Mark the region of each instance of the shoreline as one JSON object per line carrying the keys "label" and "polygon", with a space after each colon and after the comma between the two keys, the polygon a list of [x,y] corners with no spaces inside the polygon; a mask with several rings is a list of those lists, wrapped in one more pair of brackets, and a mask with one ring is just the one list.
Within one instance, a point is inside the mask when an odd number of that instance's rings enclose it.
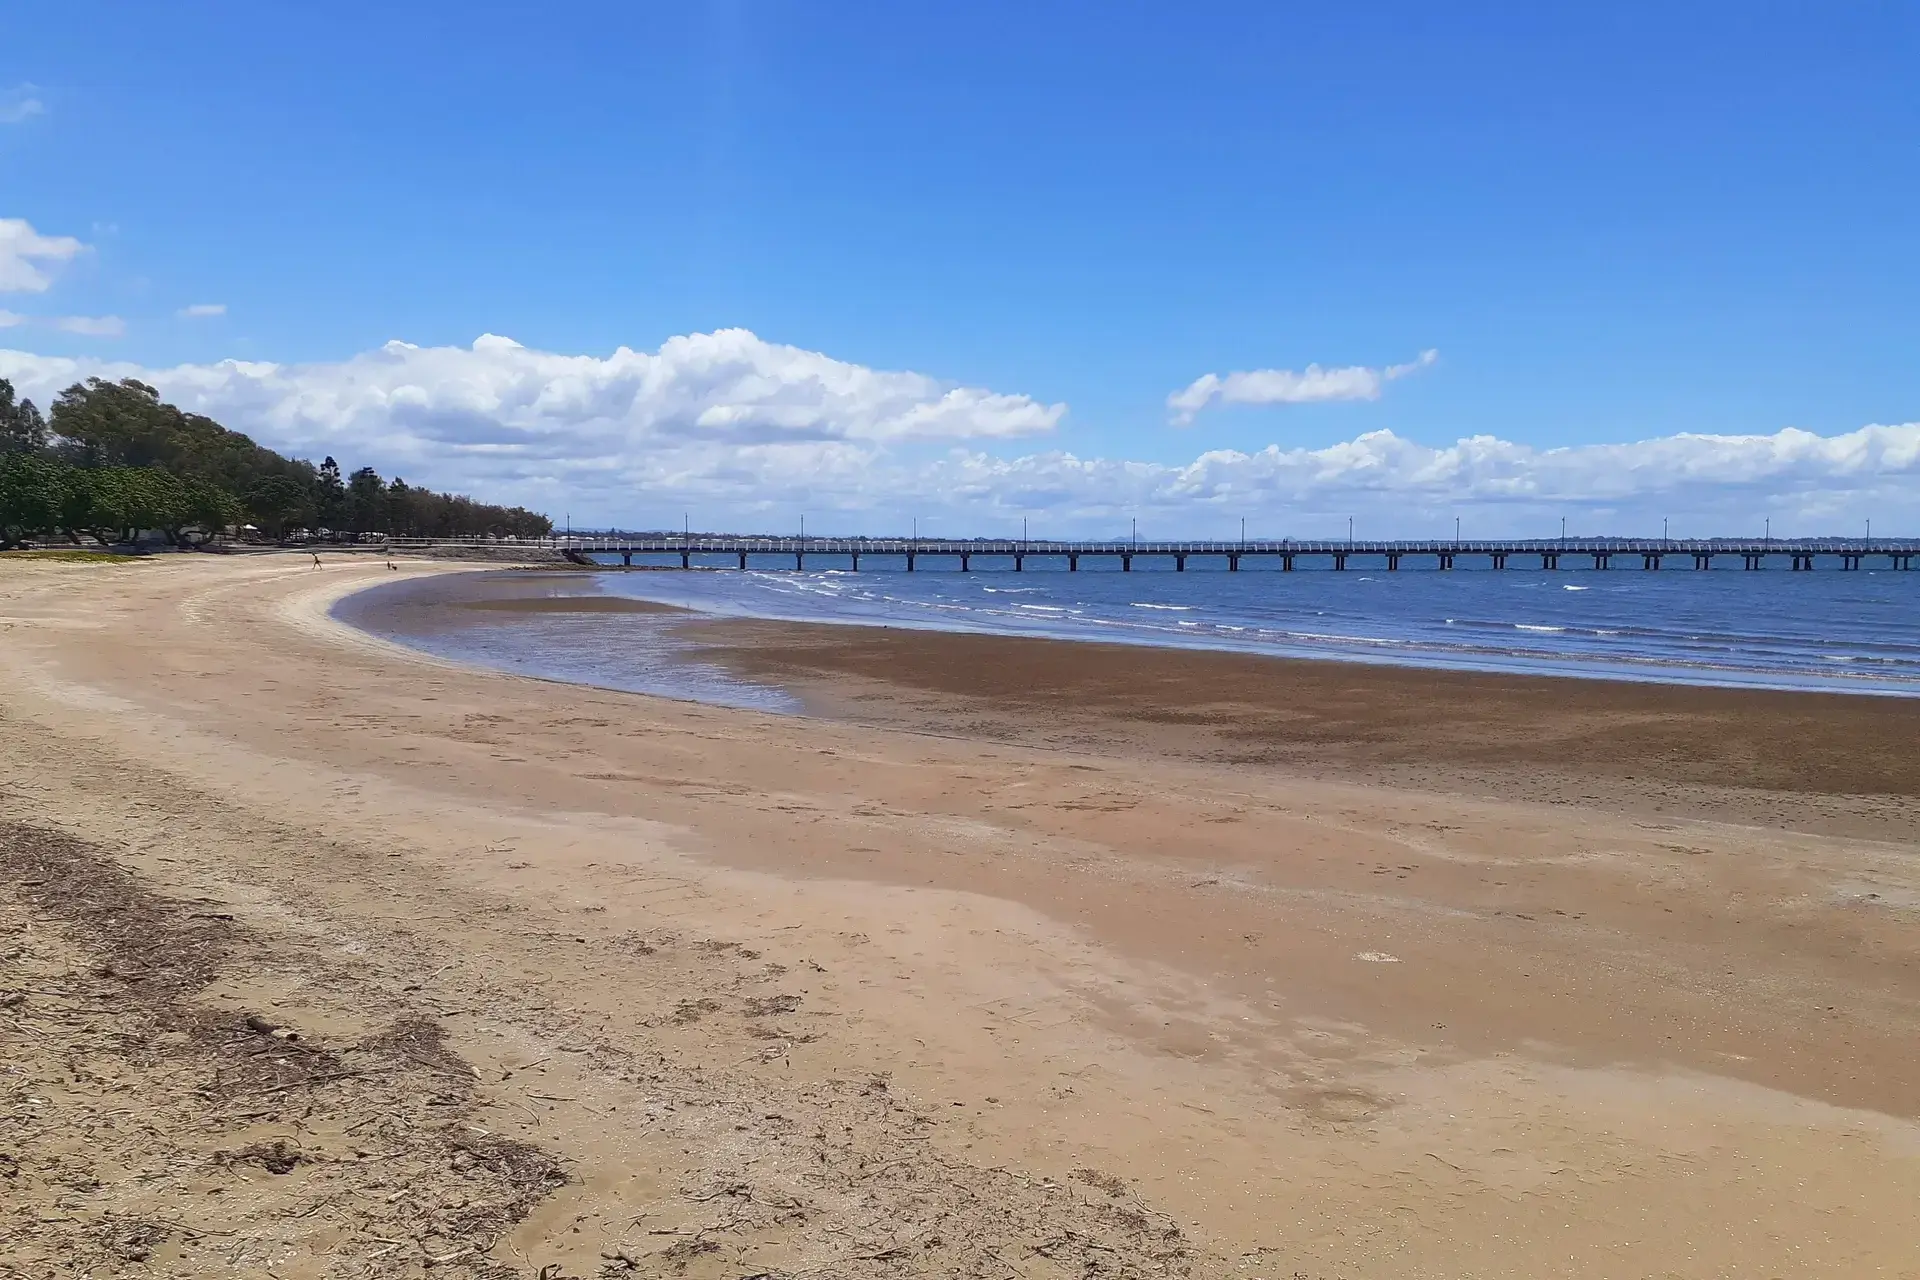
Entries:
{"label": "shoreline", "polygon": [[[657,599],[723,617],[1068,640],[1432,670],[1920,699],[1920,602],[1875,588],[1863,577],[1796,584],[1787,595],[1737,575],[1704,592],[1694,583],[1615,574],[1613,582],[1546,582],[1500,574],[1305,575],[1247,590],[1225,590],[1227,574],[1090,574],[1070,583],[1048,574],[702,574],[640,581],[610,567],[601,588],[613,594]],[[1820,618],[1857,615],[1838,638]]]}
{"label": "shoreline", "polygon": [[[717,616],[624,597],[574,595],[569,587],[482,575],[401,603],[413,628],[459,627],[466,617],[496,619],[631,614],[648,616],[667,663],[685,669],[720,667],[745,684],[790,695],[798,705],[760,709],[918,733],[1463,793],[1546,804],[1575,804],[1883,838],[1920,826],[1920,757],[1903,745],[1920,739],[1920,700],[1812,690],[1772,690],[1432,668],[1153,645]],[[535,669],[510,674],[600,689],[590,676]],[[373,612],[344,626],[391,636],[394,617]],[[677,698],[670,683],[627,692]],[[479,659],[459,658],[478,670],[504,669]],[[690,687],[687,702],[711,704]]]}
{"label": "shoreline", "polygon": [[[960,625],[943,626],[922,620],[849,617],[808,619],[716,610],[643,596],[556,594],[551,584],[525,588],[508,585],[507,566],[492,566],[495,572],[478,581],[501,584],[501,593],[483,589],[474,597],[395,602],[400,606],[440,604],[471,611],[524,614],[653,613],[683,616],[689,622],[830,628],[1039,642],[1240,658],[1282,664],[1333,665],[1460,677],[1637,685],[1686,690],[1920,701],[1920,688],[1874,687],[1874,677],[1839,670],[1819,680],[1771,679],[1759,674],[1652,658],[1584,659],[1569,654],[1557,664],[1541,658],[1504,666],[1490,655],[1486,661],[1423,654],[1396,641],[1377,641],[1379,650],[1303,651],[1218,639],[1105,635],[1064,635]],[[618,574],[643,571],[602,567],[583,572]],[[368,622],[393,630],[391,623],[370,612]],[[422,632],[444,629],[437,624],[424,622]],[[548,566],[510,566],[516,572]],[[561,675],[558,679],[581,683],[580,677]],[[427,615],[416,609],[416,623]]]}
{"label": "shoreline", "polygon": [[[1253,680],[1202,723],[1153,718],[1186,695],[1157,663],[1103,672],[1014,717],[1061,646],[1009,661],[998,639],[973,663],[924,635],[730,624],[712,638],[847,700],[852,718],[801,718],[633,695],[453,662],[359,631],[332,614],[334,600],[394,579],[382,569],[207,562],[145,568],[44,565],[1,571],[0,822],[68,835],[194,930],[234,930],[233,963],[180,987],[187,1017],[261,1015],[347,1065],[386,1065],[402,1023],[446,1048],[413,1055],[471,1082],[460,1116],[568,1171],[497,1234],[444,1244],[588,1274],[621,1251],[667,1273],[703,1230],[737,1242],[740,1273],[895,1272],[899,1259],[845,1268],[846,1243],[881,1213],[921,1274],[965,1274],[1043,1250],[1074,1272],[1401,1276],[1412,1256],[1436,1274],[1612,1275],[1848,1274],[1908,1267],[1920,1117],[1910,1046],[1920,1034],[1920,871],[1912,830],[1871,839],[1787,831],[1770,807],[1853,804],[1837,792],[1753,791],[1725,818],[1637,814],[1604,794],[1486,796],[1392,780],[1395,752],[1462,754],[1495,732],[1435,710],[1489,702],[1483,690],[1384,693],[1378,670],[1305,663],[1325,679]],[[46,1220],[135,1214],[169,1193],[167,1218],[223,1243],[264,1230],[324,1257],[389,1255],[300,1196],[358,1185],[352,1148],[397,1114],[431,1133],[436,1080],[399,1073],[300,1085],[285,1115],[204,1116],[206,1150],[296,1145],[311,1167],[250,1185],[250,1217],[116,1153],[85,1199],[40,1179],[44,1152],[28,1144],[18,1186]],[[45,1084],[47,1133],[87,1132],[93,1113],[137,1111],[110,1132],[179,1134],[180,1115]],[[1288,760],[1214,760],[1206,739],[1251,728],[1256,746],[1339,750],[1346,775],[1318,779]],[[0,903],[44,939],[87,941],[73,920],[12,885]],[[1514,706],[1560,716],[1561,741],[1531,740],[1546,765],[1599,716],[1533,691]],[[46,951],[47,986],[112,982],[87,954]],[[71,1072],[35,1048],[22,1088]],[[597,621],[674,628],[724,625],[657,615]],[[460,1197],[443,1159],[421,1195]],[[1660,721],[1614,717],[1628,744]],[[1347,720],[1300,719],[1318,697]],[[320,1277],[290,1256],[280,1275]]]}

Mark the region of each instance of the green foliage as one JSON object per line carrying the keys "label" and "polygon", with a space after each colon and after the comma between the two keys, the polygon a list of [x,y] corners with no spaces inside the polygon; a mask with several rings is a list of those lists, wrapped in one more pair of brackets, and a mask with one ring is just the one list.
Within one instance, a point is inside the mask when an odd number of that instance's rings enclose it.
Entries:
{"label": "green foliage", "polygon": [[273,537],[282,536],[289,528],[305,526],[312,519],[315,503],[314,489],[284,474],[262,477],[248,489],[244,496],[245,505],[262,531]]}
{"label": "green foliage", "polygon": [[384,530],[389,527],[386,483],[372,467],[366,467],[354,472],[347,483],[344,528],[353,532]]}
{"label": "green foliage", "polygon": [[31,400],[16,400],[14,387],[7,381],[0,378],[0,455],[22,453],[43,453],[49,445],[49,436],[44,418]]}
{"label": "green foliage", "polygon": [[216,530],[237,526],[245,517],[245,506],[230,493],[209,482],[188,479],[185,483],[181,513],[184,517],[184,525],[207,530]]}
{"label": "green foliage", "polygon": [[186,413],[160,400],[154,387],[129,379],[116,383],[96,378],[69,387],[53,403],[50,426],[63,456],[81,467],[159,467],[173,474],[214,483],[232,493],[243,493],[267,476],[286,475],[311,486],[318,480],[312,464],[287,459],[204,416]]}
{"label": "green foliage", "polygon": [[348,515],[347,491],[342,480],[340,467],[333,457],[327,456],[318,470],[313,496],[316,525],[330,529],[345,528]]}
{"label": "green foliage", "polygon": [[0,453],[0,550],[11,548],[30,536],[55,526],[65,498],[63,469],[58,463],[38,455],[24,452]]}
{"label": "green foliage", "polygon": [[95,378],[69,387],[55,400],[49,421],[0,378],[0,549],[49,532],[91,536],[103,545],[131,540],[152,529],[176,544],[251,520],[273,538],[302,528],[345,533],[382,532],[427,536],[492,535],[539,536],[551,532],[551,520],[525,509],[501,507],[384,480],[370,467],[345,478],[331,456],[319,466],[281,456],[201,415],[187,413],[161,400],[156,389],[131,379],[114,382]]}

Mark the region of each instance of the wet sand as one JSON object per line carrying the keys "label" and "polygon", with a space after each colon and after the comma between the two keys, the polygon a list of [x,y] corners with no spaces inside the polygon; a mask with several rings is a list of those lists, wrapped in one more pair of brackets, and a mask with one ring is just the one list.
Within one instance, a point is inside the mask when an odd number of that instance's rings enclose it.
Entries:
{"label": "wet sand", "polygon": [[[36,1206],[47,1242],[133,1213],[184,1229],[160,1234],[169,1274],[225,1273],[207,1240],[271,1252],[276,1275],[324,1275],[330,1259],[364,1260],[376,1275],[452,1250],[527,1275],[1909,1275],[1920,1264],[1920,860],[1906,815],[1914,762],[1899,758],[1906,703],[1510,679],[761,624],[686,624],[743,673],[791,682],[830,715],[822,719],[699,706],[477,671],[401,650],[332,621],[340,596],[393,576],[352,566],[181,557],[147,566],[0,567],[0,820],[71,842],[189,906],[167,918],[231,917],[246,946],[176,998],[212,1017],[265,1011],[365,1075],[302,1078],[313,1126],[253,1099],[200,1118],[213,1136],[174,1151],[308,1145],[308,1172],[246,1174],[227,1199],[206,1195],[178,1154],[143,1180],[137,1160],[77,1198],[28,1150],[20,1203]],[[484,1164],[490,1219],[460,1219],[458,1182],[422,1183],[435,1236],[393,1235],[391,1214],[345,1214],[381,1202],[354,1151],[430,1151],[434,1108],[402,1094],[363,1092],[396,1060],[383,1027],[431,1023],[445,1073],[468,1070],[446,1117],[540,1155]],[[8,908],[35,923],[35,963],[89,975],[113,935],[17,890]],[[29,1089],[77,1123],[126,1103],[31,1059]],[[496,1170],[564,1170],[564,1187]]]}
{"label": "wet sand", "polygon": [[636,599],[613,597],[550,596],[534,598],[468,601],[454,607],[486,613],[553,614],[653,614],[686,612],[674,606]]}
{"label": "wet sand", "polygon": [[745,678],[782,685],[800,694],[815,713],[868,723],[1069,749],[1284,770],[1323,778],[1378,782],[1545,803],[1577,803],[1847,834],[1906,838],[1920,825],[1920,700],[1466,672],[1015,637],[729,619],[700,619],[676,629],[704,661],[718,661]]}

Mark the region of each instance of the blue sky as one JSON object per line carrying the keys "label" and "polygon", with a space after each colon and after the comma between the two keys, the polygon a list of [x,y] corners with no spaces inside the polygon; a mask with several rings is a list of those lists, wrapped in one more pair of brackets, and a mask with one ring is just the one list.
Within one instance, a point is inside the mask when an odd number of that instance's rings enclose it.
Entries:
{"label": "blue sky", "polygon": [[[640,521],[693,502],[737,522],[811,504],[884,526],[900,504],[845,479],[863,466],[924,507],[953,499],[956,464],[982,491],[951,514],[993,525],[1031,507],[1085,527],[1139,504],[1197,528],[1246,508],[1332,513],[1370,500],[1379,520],[1437,520],[1464,506],[1491,528],[1583,502],[1592,522],[1646,520],[1657,506],[1707,521],[1763,503],[1816,521],[1914,508],[1905,436],[1840,447],[1814,478],[1716,455],[1701,492],[1601,477],[1593,495],[1541,490],[1537,465],[1506,459],[1507,489],[1454,464],[1441,481],[1326,480],[1327,464],[1195,489],[1192,468],[1206,452],[1328,451],[1381,431],[1431,453],[1483,434],[1523,452],[1795,427],[1825,440],[1920,419],[1920,251],[1912,217],[1920,191],[1920,9],[1905,5],[1417,6],[712,3],[681,6],[141,6],[14,0],[0,58],[0,213],[82,248],[41,260],[47,287],[0,294],[17,381],[41,386],[104,361],[160,372],[235,358],[317,370],[281,397],[177,374],[162,388],[286,446],[332,446],[553,505],[612,467],[623,483],[579,499],[606,520]],[[597,416],[568,455],[568,418],[532,424],[458,390],[492,383],[446,361],[432,395],[461,402],[407,450],[391,451],[394,422],[351,406],[332,419],[285,404],[395,338],[431,350],[502,334],[536,352],[595,356],[733,328],[859,370],[900,371],[1062,410],[937,432],[843,425],[895,419],[836,399],[743,436],[742,378],[614,425]],[[1272,379],[1172,426],[1168,398],[1205,375],[1314,366],[1374,372],[1373,395],[1271,397]],[[1174,478],[1147,493],[1032,470],[1059,453]],[[517,467],[466,445],[533,430]],[[662,468],[660,440],[700,446]],[[761,380],[791,360],[745,355]]]}

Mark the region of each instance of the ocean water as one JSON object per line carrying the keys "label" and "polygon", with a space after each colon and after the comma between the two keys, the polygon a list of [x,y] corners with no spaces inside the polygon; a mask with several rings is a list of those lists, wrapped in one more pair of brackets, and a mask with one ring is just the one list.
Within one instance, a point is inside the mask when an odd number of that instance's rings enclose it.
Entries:
{"label": "ocean water", "polygon": [[1024,573],[983,556],[969,575],[936,566],[909,574],[877,557],[863,557],[860,573],[811,556],[807,571],[765,567],[581,574],[474,574],[387,584],[348,598],[334,612],[345,621],[441,656],[545,678],[773,711],[800,709],[787,691],[747,681],[702,658],[700,642],[676,613],[576,613],[496,608],[500,601],[591,594],[668,604],[707,615],[961,631],[1484,671],[1920,697],[1920,572],[1691,570],[1387,569],[1356,558],[1349,571],[1191,568],[1184,574],[1141,561],[1130,574],[1103,566],[1074,573],[1029,563]]}
{"label": "ocean water", "polygon": [[386,583],[345,597],[333,606],[333,616],[347,624],[440,657],[533,677],[771,712],[799,712],[801,702],[783,689],[745,680],[708,661],[677,632],[686,615],[669,612],[615,614],[560,612],[513,608],[566,597],[606,594],[596,590],[618,575],[596,575],[500,572],[451,575]]}
{"label": "ocean water", "polygon": [[923,562],[914,574],[877,557],[863,557],[860,573],[811,556],[805,573],[777,567],[685,572],[608,572],[593,579],[600,590],[714,614],[828,623],[926,628],[1491,671],[1888,695],[1920,696],[1920,572],[1716,568],[1509,570],[1404,568],[1394,573],[1356,556],[1349,571],[1255,567],[1234,574],[1193,561],[1184,574],[1143,560],[1129,574],[1105,565],[1071,574],[1030,557],[1024,572],[981,556],[967,575]]}

